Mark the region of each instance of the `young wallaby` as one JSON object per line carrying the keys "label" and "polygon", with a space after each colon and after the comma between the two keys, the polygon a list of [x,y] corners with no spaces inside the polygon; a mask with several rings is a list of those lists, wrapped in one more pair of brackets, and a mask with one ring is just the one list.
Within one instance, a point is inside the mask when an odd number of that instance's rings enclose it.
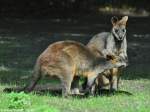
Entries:
{"label": "young wallaby", "polygon": [[87,90],[89,90],[95,80],[97,76],[105,70],[110,69],[116,67],[125,66],[125,63],[120,62],[116,57],[116,59],[112,59],[112,56],[107,56],[108,61],[105,58],[101,57],[96,57],[94,53],[81,43],[73,41],[61,41],[54,43],[49,46],[48,47],[38,58],[35,65],[34,72],[32,76],[32,79],[30,84],[25,87],[24,91],[28,92],[32,91],[35,86],[40,79],[42,77],[47,75],[50,76],[56,76],[61,80],[63,88],[62,87],[62,92],[63,96],[66,96],[70,94],[70,89],[72,81],[75,76],[79,76],[83,75],[83,76],[87,77]]}
{"label": "young wallaby", "polygon": [[[87,45],[88,48],[94,52],[97,57],[102,56],[106,57],[108,55],[112,55],[120,57],[120,60],[124,61],[126,64],[127,67],[128,63],[127,48],[126,31],[126,25],[128,18],[128,16],[125,16],[120,19],[119,21],[117,17],[113,17],[111,18],[112,28],[111,32],[106,32],[100,33],[96,35],[91,39]],[[119,79],[119,73],[121,70],[122,69],[114,68],[113,69],[106,71],[100,75],[99,79],[97,79],[99,84],[98,84],[100,89],[101,88],[105,87],[110,86],[110,90],[116,90],[118,89]]]}

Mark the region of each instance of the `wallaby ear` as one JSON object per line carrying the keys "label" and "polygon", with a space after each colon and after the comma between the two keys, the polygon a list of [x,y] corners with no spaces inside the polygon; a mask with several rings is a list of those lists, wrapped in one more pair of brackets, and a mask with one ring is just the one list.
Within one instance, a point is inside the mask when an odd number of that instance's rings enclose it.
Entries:
{"label": "wallaby ear", "polygon": [[119,22],[120,24],[125,25],[126,25],[126,24],[128,20],[128,16],[126,16],[122,17],[122,18]]}
{"label": "wallaby ear", "polygon": [[114,15],[111,19],[111,21],[112,25],[116,25],[117,21],[118,23],[118,18],[115,16]]}
{"label": "wallaby ear", "polygon": [[106,59],[109,60],[114,60],[115,58],[115,56],[111,55],[106,55]]}

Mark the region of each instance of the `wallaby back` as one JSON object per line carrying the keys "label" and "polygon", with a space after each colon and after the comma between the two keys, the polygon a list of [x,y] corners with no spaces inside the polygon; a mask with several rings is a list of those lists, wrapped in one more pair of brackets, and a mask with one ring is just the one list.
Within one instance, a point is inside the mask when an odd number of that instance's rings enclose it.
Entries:
{"label": "wallaby back", "polygon": [[78,75],[79,76],[83,75],[84,76],[88,78],[88,87],[91,87],[95,79],[99,74],[100,73],[107,69],[110,69],[114,67],[122,66],[123,64],[117,61],[115,61],[111,59],[113,57],[109,56],[109,60],[107,60],[103,57],[97,57],[89,48],[78,42],[72,41],[61,41],[51,44],[38,58],[35,67],[33,77],[31,82],[26,88],[27,91],[31,91],[37,83],[40,78],[41,77],[46,75],[51,76],[57,76],[62,82],[63,87],[62,92],[64,96],[66,96],[71,93],[70,92],[71,83],[72,83],[74,77]]}

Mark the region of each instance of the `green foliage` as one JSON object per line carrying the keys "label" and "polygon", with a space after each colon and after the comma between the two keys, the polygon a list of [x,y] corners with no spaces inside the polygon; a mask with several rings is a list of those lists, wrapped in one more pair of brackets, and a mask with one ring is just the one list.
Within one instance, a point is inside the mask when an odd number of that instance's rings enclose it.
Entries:
{"label": "green foliage", "polygon": [[29,95],[24,93],[24,92],[19,93],[15,93],[13,92],[9,94],[8,97],[8,108],[13,109],[22,109],[26,108],[26,107],[31,105],[31,100]]}

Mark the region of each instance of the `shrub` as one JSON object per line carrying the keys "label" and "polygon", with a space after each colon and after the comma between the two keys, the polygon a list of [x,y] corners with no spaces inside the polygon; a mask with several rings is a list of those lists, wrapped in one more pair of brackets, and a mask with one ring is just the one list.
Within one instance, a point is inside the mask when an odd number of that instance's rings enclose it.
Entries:
{"label": "shrub", "polygon": [[30,96],[29,95],[24,93],[25,92],[15,93],[13,92],[9,94],[8,97],[8,108],[13,109],[26,109],[24,108],[28,106],[32,104],[31,103]]}

